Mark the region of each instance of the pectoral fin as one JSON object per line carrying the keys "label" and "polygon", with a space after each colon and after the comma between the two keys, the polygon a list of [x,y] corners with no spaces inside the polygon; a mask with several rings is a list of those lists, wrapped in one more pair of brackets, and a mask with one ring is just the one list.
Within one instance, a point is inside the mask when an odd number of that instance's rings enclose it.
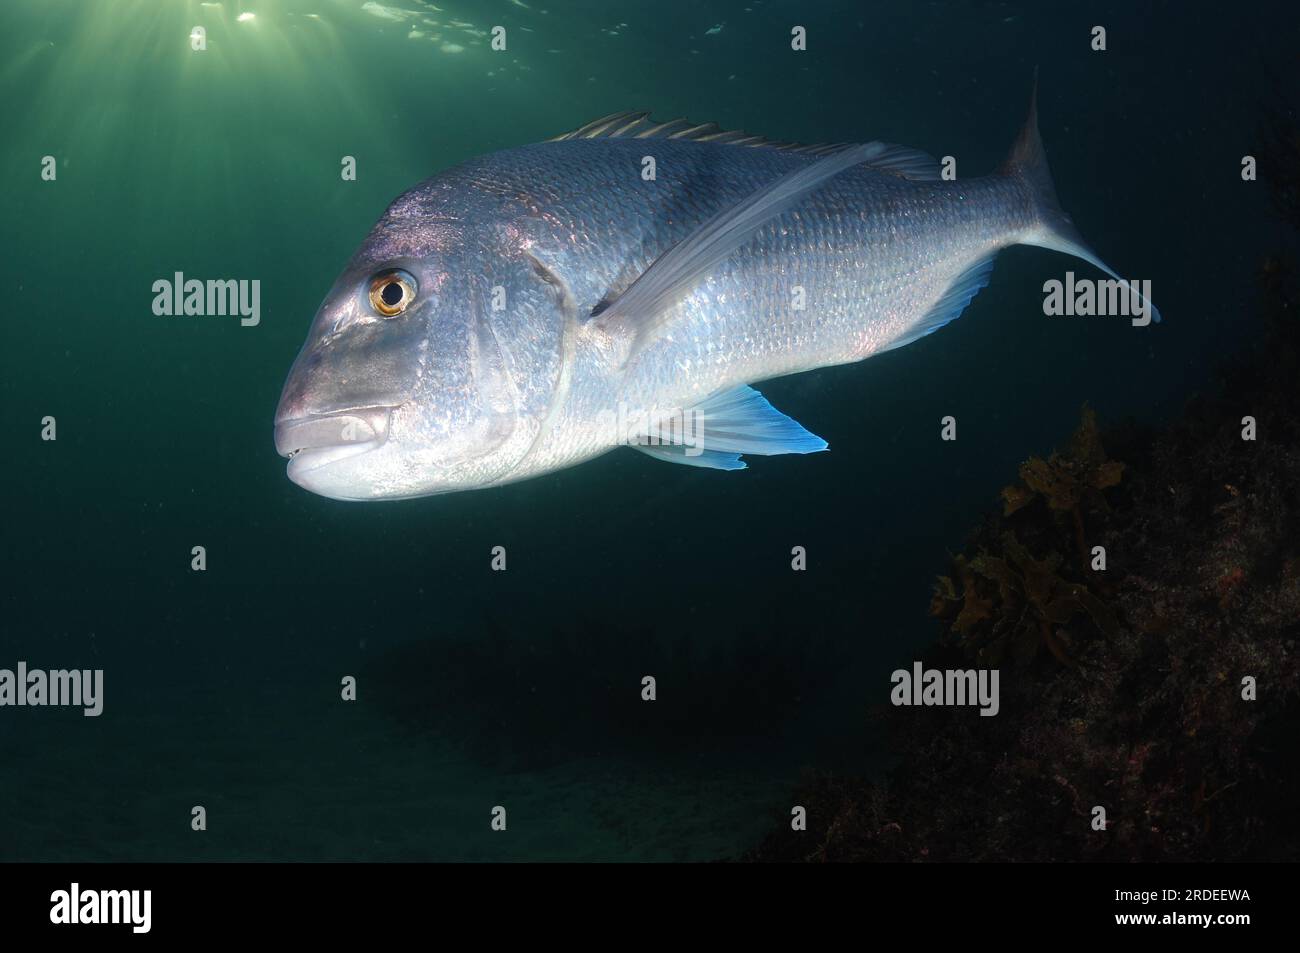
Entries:
{"label": "pectoral fin", "polygon": [[759,392],[746,385],[720,393],[683,412],[678,419],[661,422],[654,433],[642,435],[636,449],[669,462],[726,470],[744,469],[746,465],[740,458],[742,454],[771,455],[812,453],[828,449],[827,443],[801,426],[798,422],[776,410]]}
{"label": "pectoral fin", "polygon": [[694,232],[655,260],[624,292],[592,319],[611,332],[631,335],[632,343],[629,358],[662,332],[671,309],[736,249],[747,242],[763,227],[841,171],[887,154],[891,147],[878,142],[852,146],[819,159],[785,175],[709,219]]}

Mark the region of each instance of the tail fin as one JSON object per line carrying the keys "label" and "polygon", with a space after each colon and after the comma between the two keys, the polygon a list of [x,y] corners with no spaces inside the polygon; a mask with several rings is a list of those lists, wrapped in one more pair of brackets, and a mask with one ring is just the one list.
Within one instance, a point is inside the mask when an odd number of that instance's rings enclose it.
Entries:
{"label": "tail fin", "polygon": [[1161,322],[1160,312],[1133,284],[1116,273],[1089,247],[1068,214],[1060,207],[1039,132],[1037,118],[1037,70],[1035,70],[1034,86],[1030,101],[1028,117],[1007,158],[999,170],[1001,174],[1017,178],[1027,185],[1032,195],[1038,218],[1038,228],[1021,239],[1020,243],[1059,251],[1082,259],[1120,282],[1147,305],[1154,321]]}

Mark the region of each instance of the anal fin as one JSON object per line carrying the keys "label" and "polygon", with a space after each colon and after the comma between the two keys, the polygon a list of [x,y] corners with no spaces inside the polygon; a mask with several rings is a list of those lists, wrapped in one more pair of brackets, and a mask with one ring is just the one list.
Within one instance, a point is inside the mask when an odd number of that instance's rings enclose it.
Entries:
{"label": "anal fin", "polygon": [[957,275],[949,287],[931,307],[919,322],[898,339],[883,350],[891,350],[907,345],[937,330],[959,317],[977,293],[988,285],[994,263],[995,253],[973,263]]}

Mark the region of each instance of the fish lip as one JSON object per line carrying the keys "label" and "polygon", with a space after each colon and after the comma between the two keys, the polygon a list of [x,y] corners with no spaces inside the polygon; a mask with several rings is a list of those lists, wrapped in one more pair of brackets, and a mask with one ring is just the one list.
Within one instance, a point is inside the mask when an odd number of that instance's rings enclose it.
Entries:
{"label": "fish lip", "polygon": [[391,416],[397,405],[382,405],[347,409],[323,414],[315,414],[277,420],[274,429],[276,451],[290,461],[289,466],[299,472],[305,472],[381,447],[387,440],[390,432]]}

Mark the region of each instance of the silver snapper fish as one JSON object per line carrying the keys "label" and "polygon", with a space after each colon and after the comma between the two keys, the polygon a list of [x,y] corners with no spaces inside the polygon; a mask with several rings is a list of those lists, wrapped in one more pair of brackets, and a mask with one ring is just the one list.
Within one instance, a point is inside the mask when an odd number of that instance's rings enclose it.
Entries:
{"label": "silver snapper fish", "polygon": [[[1113,277],[1150,316],[1155,309],[1089,249],[1057,202],[1031,102],[1029,117],[1002,168],[983,178],[944,182],[932,156],[881,142],[810,146],[775,142],[680,120],[655,125],[644,112],[612,115],[553,140],[478,157],[428,180],[393,201],[329,291],[287,379],[275,419],[275,441],[292,481],[315,493],[341,500],[397,499],[502,485],[577,464],[624,445],[668,462],[726,470],[744,468],[742,457],[826,450],[826,443],[771,406],[750,383],[862,359],[912,342],[955,319],[988,279],[996,252],[1013,244],[1035,245],[1077,256]],[[655,176],[642,176],[645,156],[654,156]]]}

